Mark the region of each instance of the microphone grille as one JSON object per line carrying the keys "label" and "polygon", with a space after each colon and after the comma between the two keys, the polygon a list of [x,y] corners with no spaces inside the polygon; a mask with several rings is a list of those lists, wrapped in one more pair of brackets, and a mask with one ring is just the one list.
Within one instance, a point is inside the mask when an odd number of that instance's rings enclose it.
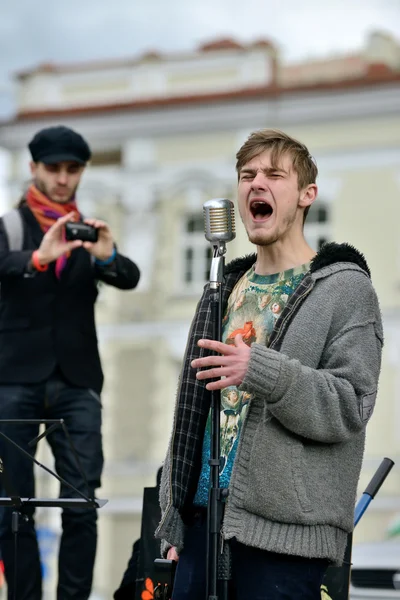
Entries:
{"label": "microphone grille", "polygon": [[235,228],[235,220],[233,208],[232,207],[230,211],[225,208],[215,208],[210,210],[210,228],[212,233],[218,234],[222,234],[231,229],[234,230]]}
{"label": "microphone grille", "polygon": [[210,241],[230,241],[235,238],[235,222],[234,205],[232,201],[221,198],[207,201],[203,206],[206,239]]}

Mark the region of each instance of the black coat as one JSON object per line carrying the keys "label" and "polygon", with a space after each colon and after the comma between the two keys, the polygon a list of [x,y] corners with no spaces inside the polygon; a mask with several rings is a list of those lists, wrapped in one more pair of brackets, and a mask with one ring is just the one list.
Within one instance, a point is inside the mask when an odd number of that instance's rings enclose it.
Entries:
{"label": "black coat", "polygon": [[100,394],[103,382],[103,376],[98,349],[94,312],[94,306],[98,294],[97,285],[98,279],[123,290],[136,287],[140,276],[138,267],[129,259],[118,253],[112,267],[101,267],[93,264],[90,254],[83,248],[74,249],[59,280],[54,271],[55,263],[51,263],[47,271],[28,274],[27,267],[33,251],[39,247],[43,234],[39,224],[28,207],[24,205],[20,208],[24,229],[23,250],[10,252],[2,218],[0,223],[0,384],[27,384],[38,383],[48,378],[57,366],[71,385],[90,388]]}

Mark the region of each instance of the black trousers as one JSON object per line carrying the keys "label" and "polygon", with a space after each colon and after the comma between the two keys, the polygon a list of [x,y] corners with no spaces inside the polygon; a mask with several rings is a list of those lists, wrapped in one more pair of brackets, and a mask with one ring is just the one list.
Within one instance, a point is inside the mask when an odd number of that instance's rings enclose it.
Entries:
{"label": "black trousers", "polygon": [[[234,539],[230,541],[232,556],[232,578],[229,593],[229,600],[321,600],[321,592],[320,588],[324,574],[328,566],[328,560],[320,559],[312,559],[269,552],[241,544]],[[199,515],[194,517],[192,524],[187,528],[184,541],[184,549],[180,555],[177,567],[173,591],[172,600],[204,600],[206,593],[206,585],[207,525],[204,510]]]}
{"label": "black trousers", "polygon": [[[63,419],[88,482],[88,490],[80,473],[74,456],[64,432],[59,427],[47,437],[55,459],[55,471],[63,478],[84,494],[94,494],[95,489],[99,487],[103,463],[101,432],[101,407],[100,398],[94,391],[70,386],[60,375],[55,375],[44,383],[31,385],[0,385],[0,430],[24,449],[34,455],[35,449],[28,446],[29,441],[38,436],[39,426],[35,425],[1,423],[1,419]],[[56,600],[88,600],[91,591],[97,540],[97,510],[89,508],[64,508],[62,514],[62,533],[59,552],[59,574]],[[17,567],[17,600],[40,600],[42,596],[42,568],[35,528],[33,508],[24,508],[26,521],[21,522],[18,535],[18,557],[16,566],[14,559],[14,541],[11,528],[12,508],[0,507],[0,544],[8,588],[8,599],[13,600],[14,584],[14,572]],[[18,495],[22,497],[35,497],[34,464],[0,436],[0,453],[7,476]],[[79,497],[73,490],[61,484],[60,497]],[[3,485],[1,496],[7,495]]]}

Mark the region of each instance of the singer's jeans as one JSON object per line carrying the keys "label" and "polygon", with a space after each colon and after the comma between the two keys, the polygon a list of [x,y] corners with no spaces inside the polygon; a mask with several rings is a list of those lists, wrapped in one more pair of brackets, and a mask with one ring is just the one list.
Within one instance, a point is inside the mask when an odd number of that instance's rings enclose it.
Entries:
{"label": "singer's jeans", "polygon": [[[0,385],[0,419],[63,419],[89,484],[90,494],[99,486],[103,462],[101,435],[101,406],[99,396],[91,390],[71,386],[60,376],[55,375],[42,384],[24,385]],[[59,554],[59,575],[57,593],[57,600],[86,600],[90,596],[97,539],[97,510],[90,508],[65,508],[62,513],[62,531]],[[17,600],[40,600],[42,596],[42,570],[34,524],[34,508],[23,509],[29,521],[20,523],[18,535],[17,582]],[[20,497],[35,497],[35,487],[33,465],[29,458],[23,455],[0,436],[0,454],[9,482]],[[56,473],[86,495],[88,492],[65,434],[61,427],[48,434],[48,438],[55,460]],[[13,599],[14,563],[14,541],[11,529],[11,508],[0,507],[0,545],[8,586],[8,600]],[[27,445],[38,434],[39,425],[5,424],[0,422],[0,430],[32,455],[35,451]],[[73,490],[61,484],[60,497],[79,497]],[[3,480],[1,482],[1,496],[7,496]],[[51,467],[51,463],[43,459],[39,461]],[[42,511],[53,511],[58,509],[46,508]],[[47,444],[43,439],[39,444]]]}
{"label": "singer's jeans", "polygon": [[[328,561],[320,559],[309,559],[273,553],[245,546],[232,539],[231,543],[232,559],[232,579],[229,600],[321,600],[320,586],[325,572],[328,566]],[[187,530],[184,542],[184,548],[179,559],[176,572],[172,600],[204,600],[206,593],[205,581],[206,573],[206,550],[207,524],[204,515],[194,517],[193,522]]]}

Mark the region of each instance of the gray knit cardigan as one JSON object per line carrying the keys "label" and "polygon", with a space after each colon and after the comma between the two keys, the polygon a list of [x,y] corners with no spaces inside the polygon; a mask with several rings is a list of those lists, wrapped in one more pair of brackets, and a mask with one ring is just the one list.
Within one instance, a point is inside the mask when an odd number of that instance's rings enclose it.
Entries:
{"label": "gray knit cardigan", "polygon": [[[377,392],[383,337],[380,309],[364,257],[350,245],[326,244],[313,261],[310,270],[290,298],[277,323],[267,346],[253,343],[248,371],[240,388],[253,394],[243,425],[226,503],[222,534],[225,539],[236,538],[241,543],[270,551],[309,557],[327,558],[338,563],[342,562],[348,533],[352,530],[357,487],[363,456],[366,425],[373,411]],[[185,531],[185,515],[191,507],[199,476],[203,436],[210,405],[210,393],[206,390],[204,381],[197,381],[189,362],[205,353],[196,345],[199,338],[212,338],[212,325],[210,315],[209,289],[207,285],[197,308],[189,335],[178,390],[173,429],[161,479],[160,499],[162,518],[155,535],[163,540],[164,551],[170,544],[182,551]],[[235,284],[255,260],[255,255],[235,261],[227,266],[223,294],[224,307]]]}

